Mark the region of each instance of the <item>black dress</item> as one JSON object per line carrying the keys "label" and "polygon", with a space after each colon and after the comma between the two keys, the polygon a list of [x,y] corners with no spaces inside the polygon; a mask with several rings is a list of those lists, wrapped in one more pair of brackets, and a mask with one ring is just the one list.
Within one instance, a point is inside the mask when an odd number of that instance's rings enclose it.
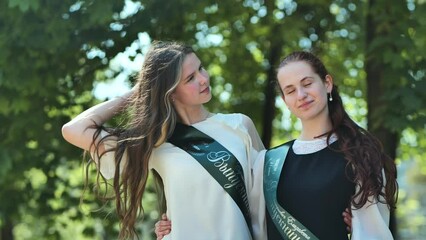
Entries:
{"label": "black dress", "polygon": [[[337,240],[348,239],[348,233],[342,215],[343,211],[350,206],[350,199],[355,191],[355,184],[350,181],[346,175],[345,168],[347,162],[344,158],[342,153],[332,150],[328,147],[313,153],[299,155],[294,153],[293,148],[290,148],[286,158],[280,178],[277,191],[278,202],[282,207],[320,239],[331,240]],[[277,240],[282,238],[272,221],[268,212],[266,213],[268,240]],[[338,146],[337,141],[329,145],[335,150]],[[349,177],[354,173],[350,172]]]}

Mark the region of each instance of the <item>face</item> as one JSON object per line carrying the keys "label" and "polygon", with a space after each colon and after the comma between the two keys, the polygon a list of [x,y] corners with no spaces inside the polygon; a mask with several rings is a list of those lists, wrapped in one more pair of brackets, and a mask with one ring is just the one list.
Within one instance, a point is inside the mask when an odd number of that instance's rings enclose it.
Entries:
{"label": "face", "polygon": [[197,106],[208,102],[211,98],[210,84],[209,77],[206,71],[201,64],[201,62],[198,58],[194,53],[190,53],[185,57],[182,68],[182,72],[180,81],[172,96],[175,105],[184,107]]}
{"label": "face", "polygon": [[283,94],[283,100],[292,113],[303,121],[313,119],[319,116],[328,116],[327,93],[331,92],[332,88],[332,80],[331,76],[327,75],[324,81],[315,73],[310,65],[303,61],[299,61],[295,62],[291,62],[279,69],[278,74],[278,81]]}

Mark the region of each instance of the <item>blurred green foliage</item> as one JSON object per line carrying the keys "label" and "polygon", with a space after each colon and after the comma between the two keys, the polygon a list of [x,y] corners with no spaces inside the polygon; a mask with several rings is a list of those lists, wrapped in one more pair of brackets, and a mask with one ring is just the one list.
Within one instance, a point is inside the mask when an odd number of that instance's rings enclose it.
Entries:
{"label": "blurred green foliage", "polygon": [[[0,2],[0,221],[1,239],[117,239],[118,224],[113,205],[96,199],[92,191],[84,192],[84,201],[80,202],[83,191],[82,151],[68,144],[62,139],[60,131],[62,125],[78,113],[104,99],[95,99],[93,92],[94,85],[125,74],[131,84],[136,69],[130,69],[130,64],[114,65],[121,53],[126,52],[130,62],[137,62],[148,46],[140,38],[147,35],[150,40],[179,40],[193,45],[210,74],[215,98],[207,105],[211,111],[242,112],[252,117],[265,142],[273,146],[297,136],[300,125],[288,112],[273,87],[276,67],[280,58],[294,50],[313,49],[325,62],[343,94],[346,107],[356,122],[371,129],[383,127],[385,132],[397,135],[395,151],[398,163],[415,162],[416,166],[402,170],[408,177],[400,196],[398,225],[401,238],[409,239],[425,235],[426,220],[419,214],[425,201],[420,194],[413,194],[409,187],[423,184],[426,180],[426,129],[425,61],[426,48],[426,3],[420,0],[392,1],[317,0],[289,1],[234,0],[224,1],[198,0],[175,0],[138,1],[96,0],[87,1],[5,0]],[[145,196],[146,217],[137,224],[142,239],[152,239],[153,222],[158,218],[155,190],[150,185]],[[379,73],[380,79],[372,79],[365,66],[372,59],[380,65],[371,68]],[[368,88],[378,95],[378,105],[371,101],[373,95],[367,95]],[[374,28],[366,23],[368,15],[373,18]],[[366,42],[369,31],[374,31],[374,38]],[[376,88],[371,88],[376,81],[382,83]]]}

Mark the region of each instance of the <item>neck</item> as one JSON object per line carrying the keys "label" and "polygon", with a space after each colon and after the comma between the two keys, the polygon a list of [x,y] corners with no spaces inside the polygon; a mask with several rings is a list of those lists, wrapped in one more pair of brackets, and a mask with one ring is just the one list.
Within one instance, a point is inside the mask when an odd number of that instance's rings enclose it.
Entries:
{"label": "neck", "polygon": [[332,130],[332,126],[331,121],[328,116],[326,116],[319,119],[315,119],[302,121],[302,131],[300,136],[299,137],[300,140],[312,140]]}
{"label": "neck", "polygon": [[197,107],[177,108],[176,108],[179,118],[182,123],[187,125],[191,125],[204,120],[209,117],[210,113],[202,106]]}

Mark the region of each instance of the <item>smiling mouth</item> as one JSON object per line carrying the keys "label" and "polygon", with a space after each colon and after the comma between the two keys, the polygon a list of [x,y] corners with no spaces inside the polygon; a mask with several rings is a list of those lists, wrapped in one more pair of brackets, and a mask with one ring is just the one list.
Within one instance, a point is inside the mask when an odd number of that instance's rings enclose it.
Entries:
{"label": "smiling mouth", "polygon": [[210,87],[205,88],[202,92],[201,90],[201,93],[206,93],[210,91]]}
{"label": "smiling mouth", "polygon": [[299,106],[298,108],[305,108],[311,104],[313,102],[311,101],[307,102],[306,102]]}

